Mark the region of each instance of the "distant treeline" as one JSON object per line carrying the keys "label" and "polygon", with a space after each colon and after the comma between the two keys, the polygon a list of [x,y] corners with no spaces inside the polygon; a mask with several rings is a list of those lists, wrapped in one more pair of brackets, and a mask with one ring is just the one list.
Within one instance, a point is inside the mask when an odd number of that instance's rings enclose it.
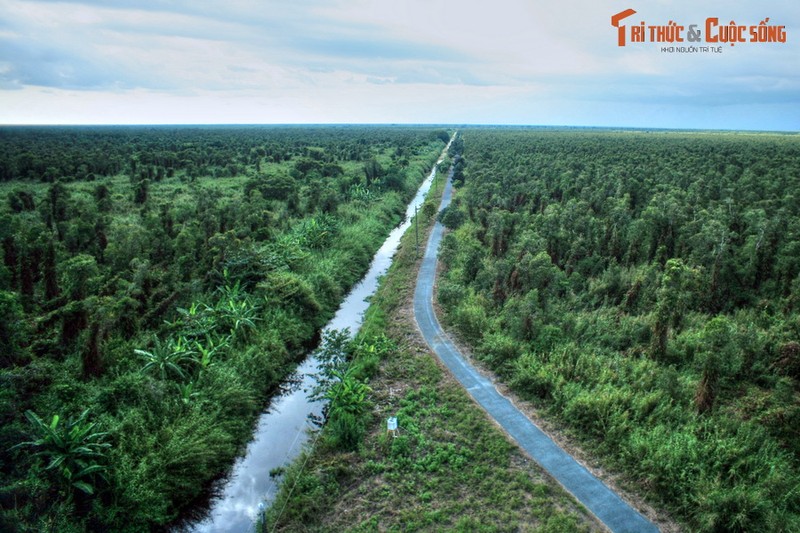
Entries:
{"label": "distant treeline", "polygon": [[[369,158],[371,148],[381,145],[394,145],[400,158],[421,132],[419,127],[394,127],[391,133],[386,129],[357,126],[293,126],[277,127],[255,126],[118,126],[96,127],[19,127],[0,127],[0,181],[17,180],[32,180],[50,182],[58,180],[91,180],[98,176],[109,176],[125,172],[150,179],[173,175],[177,171],[183,171],[191,177],[208,176],[238,176],[251,166],[257,169],[264,163],[277,163],[297,157],[307,156],[316,148],[323,148],[327,161],[361,161]],[[427,129],[425,134],[448,142],[447,131]],[[306,140],[313,135],[316,145],[310,146]]]}

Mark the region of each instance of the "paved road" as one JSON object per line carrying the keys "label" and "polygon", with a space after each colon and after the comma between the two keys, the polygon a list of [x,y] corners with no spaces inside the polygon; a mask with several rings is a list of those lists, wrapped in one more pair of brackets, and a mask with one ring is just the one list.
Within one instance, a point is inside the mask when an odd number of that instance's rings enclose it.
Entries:
{"label": "paved road", "polygon": [[[462,356],[443,331],[434,312],[432,302],[437,260],[437,253],[444,227],[437,222],[430,236],[418,277],[414,299],[414,312],[416,321],[427,343],[470,394],[504,429],[523,449],[568,491],[613,532],[657,532],[658,528],[647,520],[577,462],[537,427],[506,398]],[[439,209],[449,205],[452,190],[449,178]]]}

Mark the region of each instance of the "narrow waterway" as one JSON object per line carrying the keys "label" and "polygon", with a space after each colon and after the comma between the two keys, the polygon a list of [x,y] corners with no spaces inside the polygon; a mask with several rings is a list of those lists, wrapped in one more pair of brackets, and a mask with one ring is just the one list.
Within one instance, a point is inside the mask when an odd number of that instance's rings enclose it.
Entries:
{"label": "narrow waterway", "polygon": [[[313,426],[309,417],[321,415],[323,403],[309,400],[308,396],[316,383],[314,376],[318,371],[318,361],[311,354],[297,369],[293,377],[282,389],[283,393],[273,398],[268,409],[260,417],[253,439],[248,446],[245,455],[236,462],[219,498],[214,499],[207,519],[189,528],[194,533],[244,533],[252,530],[259,510],[271,504],[278,490],[279,480],[269,474],[275,470],[289,465],[299,454],[310,435],[309,431]],[[324,330],[342,330],[348,327],[352,337],[360,328],[364,313],[369,305],[368,299],[376,290],[380,276],[386,273],[403,235],[410,225],[417,209],[422,205],[436,175],[435,165],[407,208],[404,221],[392,231],[373,258],[368,272],[346,297],[333,318],[326,326]],[[436,163],[441,163],[446,153],[449,143]]]}

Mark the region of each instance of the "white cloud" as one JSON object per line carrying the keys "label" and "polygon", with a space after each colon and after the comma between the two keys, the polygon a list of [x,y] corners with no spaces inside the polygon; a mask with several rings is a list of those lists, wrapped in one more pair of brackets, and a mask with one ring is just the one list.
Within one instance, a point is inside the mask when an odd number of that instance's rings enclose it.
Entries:
{"label": "white cloud", "polygon": [[665,54],[652,42],[619,49],[609,20],[616,8],[590,0],[567,0],[561,4],[536,0],[337,0],[189,2],[84,1],[72,3],[19,0],[0,0],[0,122],[90,123],[101,122],[491,122],[601,125],[620,116],[616,109],[637,108],[630,121],[651,120],[654,127],[673,122],[676,116],[696,116],[707,128],[730,123],[728,115],[706,108],[762,106],[741,120],[742,127],[797,129],[800,94],[800,40],[800,6],[793,0],[771,0],[755,5],[744,0],[652,2],[637,6],[637,17],[653,23],[696,21],[710,15],[756,23],[766,16],[786,24],[790,39],[786,44],[744,45],[725,49],[720,56]]}

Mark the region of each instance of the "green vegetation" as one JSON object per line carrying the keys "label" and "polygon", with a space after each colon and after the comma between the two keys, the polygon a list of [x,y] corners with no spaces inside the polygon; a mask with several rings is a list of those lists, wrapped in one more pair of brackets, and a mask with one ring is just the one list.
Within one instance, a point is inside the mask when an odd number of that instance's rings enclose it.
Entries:
{"label": "green vegetation", "polygon": [[[516,449],[454,380],[448,379],[433,357],[409,332],[416,328],[407,305],[413,293],[417,260],[413,227],[406,234],[389,270],[372,301],[361,330],[352,344],[330,338],[322,358],[327,363],[322,386],[332,400],[329,419],[313,449],[299,459],[285,472],[279,496],[259,526],[261,531],[531,531],[577,531],[596,530],[600,527],[562,490]],[[444,180],[439,178],[419,214],[421,228],[427,227],[435,214]],[[332,423],[335,410],[354,405],[352,422],[365,433],[362,439],[341,438],[352,434],[346,425]],[[371,391],[366,396],[334,391],[343,387],[342,371],[362,393],[368,382]],[[386,419],[392,415],[398,417],[399,429],[396,438],[386,433]]]}
{"label": "green vegetation", "polygon": [[[111,127],[107,128],[0,128],[0,239],[3,259],[0,274],[0,529],[21,531],[148,530],[168,526],[224,473],[250,437],[254,420],[278,384],[314,342],[317,331],[331,317],[343,294],[365,271],[373,253],[402,215],[405,205],[444,147],[447,131],[420,128]],[[344,422],[363,413],[343,403],[332,412]],[[349,373],[341,385],[352,385]]]}
{"label": "green vegetation", "polygon": [[[112,128],[0,128],[0,254],[0,529],[21,531],[146,530],[168,527],[224,473],[249,437],[258,411],[309,347],[349,286],[356,281],[448,138],[446,131],[421,128]],[[477,129],[465,129],[454,163],[459,192],[441,219],[450,229],[439,254],[445,266],[437,291],[448,321],[502,379],[601,456],[607,466],[627,474],[625,483],[672,510],[693,531],[791,531],[800,530],[800,141],[792,135]],[[593,529],[596,525],[508,442],[414,339],[407,301],[412,292],[417,255],[411,230],[373,302],[361,332],[352,343],[329,338],[325,385],[318,393],[330,401],[318,446],[286,472],[282,492],[260,526],[284,531]],[[429,223],[437,202],[435,193],[420,211],[421,225]],[[387,416],[399,417],[398,437],[384,432]]]}
{"label": "green vegetation", "polygon": [[84,423],[89,411],[85,410],[77,419],[59,427],[60,416],[54,415],[50,424],[45,424],[32,410],[25,413],[39,438],[34,441],[21,443],[18,447],[31,446],[37,449],[36,455],[40,455],[51,460],[45,470],[57,470],[60,478],[68,490],[77,489],[89,495],[94,493],[94,479],[97,474],[101,476],[105,468],[101,463],[105,458],[104,449],[111,446],[103,441],[107,434],[93,432],[95,424]]}
{"label": "green vegetation", "polygon": [[450,324],[475,347],[476,356],[517,391],[567,427],[651,499],[665,503],[695,531],[800,531],[800,344],[800,141],[795,135],[782,135],[474,129],[464,131],[463,186],[441,220],[453,230],[444,239],[440,256],[446,266],[437,295]]}

